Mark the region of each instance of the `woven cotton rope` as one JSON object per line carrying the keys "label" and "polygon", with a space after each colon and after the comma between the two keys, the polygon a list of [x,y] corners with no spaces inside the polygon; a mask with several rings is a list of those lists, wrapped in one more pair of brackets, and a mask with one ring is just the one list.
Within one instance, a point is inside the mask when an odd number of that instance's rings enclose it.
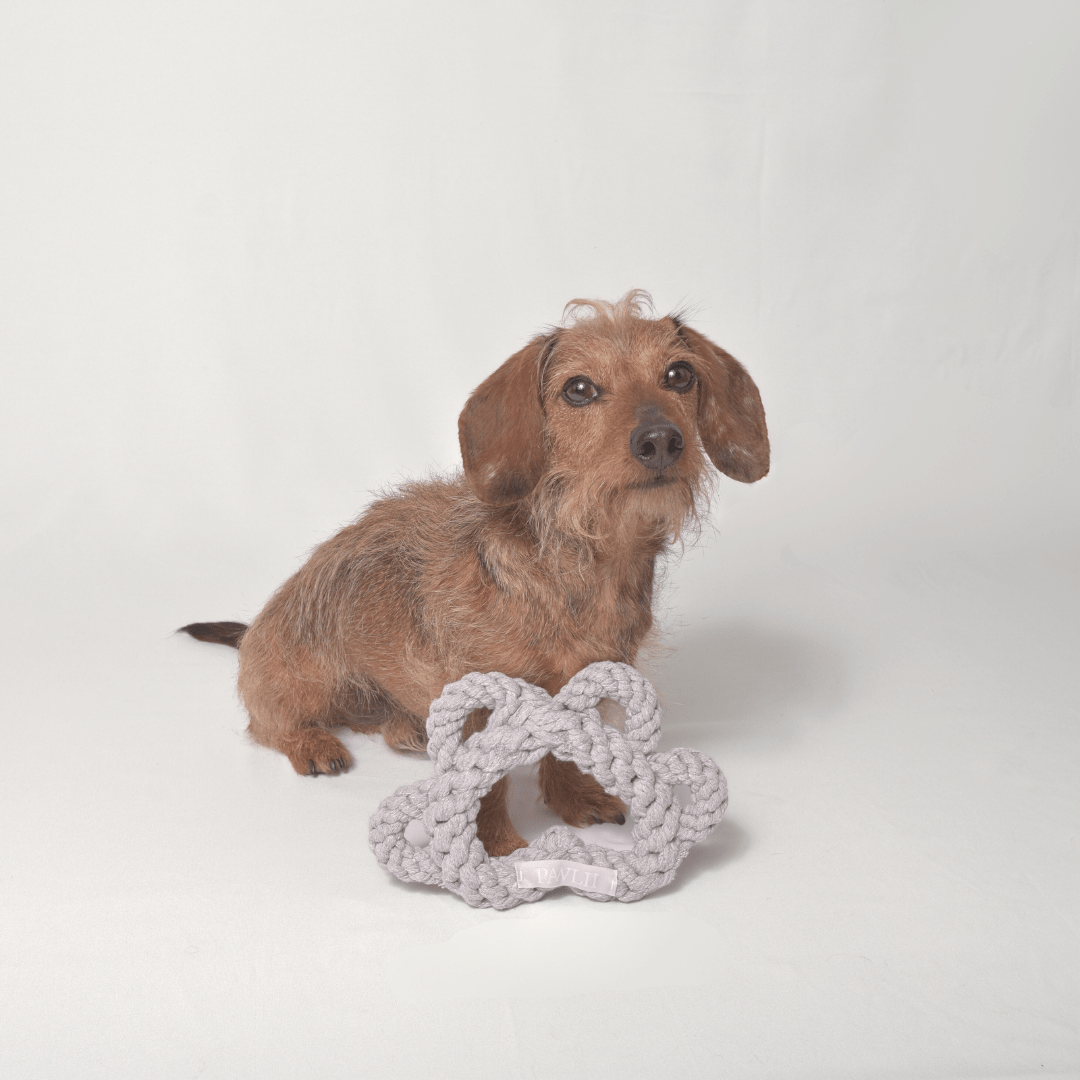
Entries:
{"label": "woven cotton rope", "polygon": [[[670,882],[691,847],[719,823],[728,802],[725,776],[710,758],[689,748],[657,753],[661,714],[654,688],[636,669],[622,663],[593,663],[576,675],[553,697],[537,686],[497,673],[473,673],[448,686],[431,707],[427,722],[428,752],[436,767],[433,777],[401,788],[382,802],[370,822],[369,841],[379,863],[401,880],[441,886],[459,895],[472,906],[504,909],[544,897],[543,889],[518,886],[517,862],[567,860],[616,871],[613,896],[570,885],[573,891],[594,900],[636,901]],[[537,761],[549,752],[561,760],[570,760],[623,800],[634,822],[632,850],[622,851],[584,843],[578,833],[565,826],[552,827],[528,846],[503,857],[490,858],[477,836],[476,821],[481,797],[512,768]],[[626,712],[625,732],[604,724],[596,707],[604,697],[618,702]],[[468,713],[477,707],[492,710],[485,728],[462,743],[461,732]],[[430,841],[421,847],[405,836],[411,822],[420,822]],[[690,803],[682,806],[673,789],[680,784],[689,787]]]}

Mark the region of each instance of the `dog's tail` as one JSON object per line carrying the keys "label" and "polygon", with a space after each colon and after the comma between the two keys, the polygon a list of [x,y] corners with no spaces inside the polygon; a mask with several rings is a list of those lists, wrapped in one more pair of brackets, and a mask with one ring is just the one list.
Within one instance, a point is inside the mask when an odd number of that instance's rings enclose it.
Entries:
{"label": "dog's tail", "polygon": [[237,648],[243,635],[248,628],[247,624],[233,621],[210,622],[194,623],[182,627],[176,632],[185,632],[200,641],[222,644]]}

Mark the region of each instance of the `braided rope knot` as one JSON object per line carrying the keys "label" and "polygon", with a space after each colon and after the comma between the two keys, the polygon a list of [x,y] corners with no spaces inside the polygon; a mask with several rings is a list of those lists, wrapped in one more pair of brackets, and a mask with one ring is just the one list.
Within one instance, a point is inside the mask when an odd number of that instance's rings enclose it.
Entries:
{"label": "braided rope knot", "polygon": [[[543,898],[544,890],[518,885],[517,862],[563,859],[616,871],[613,895],[569,884],[573,891],[594,900],[636,901],[670,882],[689,850],[718,824],[727,806],[727,782],[716,764],[701,752],[682,748],[656,754],[662,715],[654,688],[636,669],[621,663],[599,662],[584,668],[553,697],[541,688],[500,673],[472,673],[447,686],[430,708],[427,724],[428,752],[435,766],[434,776],[401,788],[382,802],[370,820],[369,843],[380,864],[401,880],[443,886],[475,906],[504,909]],[[623,799],[633,820],[633,848],[627,852],[584,843],[578,833],[565,826],[552,827],[528,846],[503,857],[489,857],[477,835],[476,821],[482,796],[510,769],[535,762],[549,753],[593,775],[607,791]],[[603,723],[596,706],[604,697],[617,701],[626,712],[625,732]],[[469,713],[478,707],[491,710],[486,727],[462,742],[462,728]],[[411,822],[421,823],[429,841],[421,847],[404,835]],[[684,807],[672,790],[680,784],[689,787],[690,800]]]}

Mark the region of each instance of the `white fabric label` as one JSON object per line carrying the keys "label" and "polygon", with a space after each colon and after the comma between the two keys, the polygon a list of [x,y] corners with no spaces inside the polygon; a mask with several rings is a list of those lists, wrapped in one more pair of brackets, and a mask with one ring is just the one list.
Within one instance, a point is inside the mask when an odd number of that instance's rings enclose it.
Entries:
{"label": "white fabric label", "polygon": [[535,861],[520,861],[516,863],[517,885],[522,888],[552,889],[563,886],[572,886],[592,892],[614,896],[616,891],[617,871],[608,868],[566,860],[539,860]]}

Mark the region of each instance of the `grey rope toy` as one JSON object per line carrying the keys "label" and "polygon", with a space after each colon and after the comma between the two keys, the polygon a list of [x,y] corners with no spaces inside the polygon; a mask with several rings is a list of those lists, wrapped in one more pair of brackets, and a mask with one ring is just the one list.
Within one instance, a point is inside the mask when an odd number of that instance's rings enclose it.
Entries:
{"label": "grey rope toy", "polygon": [[[593,663],[574,676],[553,698],[541,688],[499,673],[473,673],[448,686],[432,705],[427,720],[428,752],[436,767],[433,777],[403,787],[382,802],[370,821],[369,842],[380,864],[401,880],[441,886],[461,896],[471,906],[505,909],[540,899],[555,881],[592,900],[636,901],[670,882],[690,848],[718,824],[727,806],[727,784],[713,760],[690,748],[653,753],[659,740],[661,713],[654,688],[637,670],[623,663]],[[549,752],[560,760],[571,760],[625,802],[634,821],[632,850],[621,851],[584,843],[576,832],[563,825],[548,829],[537,841],[504,857],[489,857],[477,835],[476,821],[481,797],[510,769],[537,761]],[[626,711],[625,733],[603,723],[596,706],[603,697],[617,701]],[[492,710],[485,728],[462,742],[462,727],[469,712],[478,707]],[[405,835],[411,823],[420,822],[430,841],[421,846]],[[672,791],[675,785],[688,785],[692,797],[683,807]]]}

